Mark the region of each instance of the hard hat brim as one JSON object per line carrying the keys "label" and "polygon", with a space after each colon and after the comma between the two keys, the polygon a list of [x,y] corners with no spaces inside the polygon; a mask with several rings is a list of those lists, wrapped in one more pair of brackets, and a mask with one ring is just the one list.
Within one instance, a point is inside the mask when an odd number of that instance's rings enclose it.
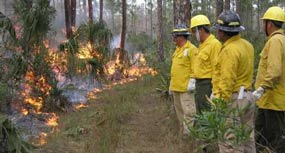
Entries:
{"label": "hard hat brim", "polygon": [[285,20],[274,19],[272,18],[263,17],[259,19],[264,20],[268,20],[277,21],[285,23]]}
{"label": "hard hat brim", "polygon": [[188,32],[173,32],[171,34],[174,36],[189,35],[191,34]]}
{"label": "hard hat brim", "polygon": [[214,24],[216,25],[212,26],[216,29],[218,29],[222,31],[231,32],[240,32],[245,30],[246,29],[242,26],[234,27],[222,26],[218,24]]}

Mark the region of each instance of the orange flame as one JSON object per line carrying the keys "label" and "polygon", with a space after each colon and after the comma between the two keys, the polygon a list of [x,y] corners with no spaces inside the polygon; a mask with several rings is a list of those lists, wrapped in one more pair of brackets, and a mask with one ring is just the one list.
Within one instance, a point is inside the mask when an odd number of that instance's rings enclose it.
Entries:
{"label": "orange flame", "polygon": [[43,132],[42,131],[39,135],[39,143],[38,141],[39,145],[43,145],[47,143],[46,141],[47,133]]}
{"label": "orange flame", "polygon": [[87,108],[88,106],[88,105],[81,103],[77,105],[75,105],[75,109],[79,110],[79,109],[83,108]]}
{"label": "orange flame", "polygon": [[49,119],[48,120],[46,124],[49,126],[58,126],[58,122],[57,122],[59,118],[55,113],[52,113],[52,117]]}
{"label": "orange flame", "polygon": [[24,116],[25,114],[25,116],[29,114],[27,113],[29,113],[27,109],[23,108],[21,111]]}

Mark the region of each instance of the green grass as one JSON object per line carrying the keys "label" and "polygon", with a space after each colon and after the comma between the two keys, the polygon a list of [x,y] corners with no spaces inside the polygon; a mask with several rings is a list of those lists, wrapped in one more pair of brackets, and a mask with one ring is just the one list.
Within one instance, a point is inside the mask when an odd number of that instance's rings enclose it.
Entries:
{"label": "green grass", "polygon": [[112,89],[104,91],[98,94],[98,99],[89,102],[89,107],[84,109],[60,115],[59,127],[59,131],[53,134],[47,139],[48,143],[36,151],[41,152],[67,152],[74,153],[93,152],[106,153],[113,152],[116,147],[120,135],[121,123],[128,119],[131,114],[136,110],[137,104],[141,95],[144,95],[154,91],[158,81],[157,77],[154,78],[149,76],[145,76],[144,79],[130,83],[113,87]]}

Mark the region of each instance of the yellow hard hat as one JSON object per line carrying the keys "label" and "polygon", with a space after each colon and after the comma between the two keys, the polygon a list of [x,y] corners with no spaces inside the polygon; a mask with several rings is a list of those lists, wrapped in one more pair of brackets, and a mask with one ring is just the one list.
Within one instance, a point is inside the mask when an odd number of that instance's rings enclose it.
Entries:
{"label": "yellow hard hat", "polygon": [[272,6],[274,7],[271,7],[266,11],[264,15],[261,19],[266,20],[271,20],[276,21],[285,22],[285,14],[281,8],[276,6]]}
{"label": "yellow hard hat", "polygon": [[191,28],[199,26],[204,25],[210,25],[210,22],[208,18],[204,15],[197,15],[191,18],[191,20],[190,25],[191,23],[190,29],[193,29]]}

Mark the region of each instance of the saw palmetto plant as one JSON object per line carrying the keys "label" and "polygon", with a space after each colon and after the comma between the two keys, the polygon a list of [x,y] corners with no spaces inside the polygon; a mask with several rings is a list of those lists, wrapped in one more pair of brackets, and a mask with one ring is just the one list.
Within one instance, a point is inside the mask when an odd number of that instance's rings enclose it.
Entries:
{"label": "saw palmetto plant", "polygon": [[250,105],[240,109],[238,108],[229,108],[229,102],[226,102],[222,99],[214,99],[212,100],[208,99],[211,103],[212,107],[210,111],[205,111],[200,114],[194,115],[194,126],[188,126],[192,136],[197,139],[210,144],[225,143],[230,145],[235,146],[242,144],[248,141],[251,133],[253,129],[247,125],[240,122],[237,118],[241,116],[245,111],[249,109]]}
{"label": "saw palmetto plant", "polygon": [[12,123],[8,118],[3,115],[0,114],[0,152],[19,153],[31,153],[34,146],[31,145],[22,140],[21,138],[18,130]]}

